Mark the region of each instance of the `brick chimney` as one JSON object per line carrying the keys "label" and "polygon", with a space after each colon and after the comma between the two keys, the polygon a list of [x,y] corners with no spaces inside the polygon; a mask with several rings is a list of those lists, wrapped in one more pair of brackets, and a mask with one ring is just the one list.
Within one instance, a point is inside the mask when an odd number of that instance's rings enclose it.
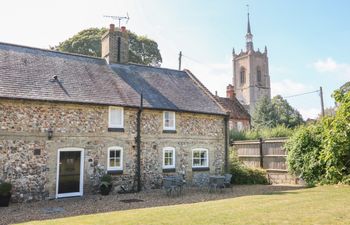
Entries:
{"label": "brick chimney", "polygon": [[235,98],[234,87],[233,85],[229,84],[227,87],[226,93],[226,97],[231,99]]}
{"label": "brick chimney", "polygon": [[122,63],[128,63],[128,59],[129,43],[128,34],[125,27],[124,26],[119,29],[120,28],[115,28],[115,24],[110,24],[110,27],[108,31],[102,36],[101,43],[102,48],[101,51],[101,57],[105,59],[109,64]]}

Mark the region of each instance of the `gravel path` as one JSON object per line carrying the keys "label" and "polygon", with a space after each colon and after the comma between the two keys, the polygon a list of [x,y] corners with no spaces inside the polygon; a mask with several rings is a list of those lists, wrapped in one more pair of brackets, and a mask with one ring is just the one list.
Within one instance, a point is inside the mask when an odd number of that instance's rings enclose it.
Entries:
{"label": "gravel path", "polygon": [[[150,190],[132,194],[122,194],[105,196],[97,195],[92,195],[76,198],[70,198],[50,200],[37,202],[12,204],[7,208],[0,208],[0,224],[9,224],[35,220],[39,220],[56,218],[80,215],[131,209],[170,205],[199,202],[236,197],[250,195],[266,194],[283,191],[293,190],[303,188],[299,186],[270,185],[238,185],[229,190],[229,188],[215,193],[209,193],[206,189],[190,188],[185,188],[183,194],[177,197],[170,197],[166,196],[164,190]],[[143,200],[141,201],[128,203],[120,201],[129,199]]]}

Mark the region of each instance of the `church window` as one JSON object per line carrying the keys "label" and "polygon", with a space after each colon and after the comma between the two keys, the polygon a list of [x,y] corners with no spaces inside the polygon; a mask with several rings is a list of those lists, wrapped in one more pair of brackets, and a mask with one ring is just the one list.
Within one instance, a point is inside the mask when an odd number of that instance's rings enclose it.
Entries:
{"label": "church window", "polygon": [[240,75],[240,82],[242,86],[244,84],[246,80],[245,73],[245,69],[243,68],[241,68]]}
{"label": "church window", "polygon": [[261,78],[261,71],[259,67],[257,70],[257,82],[259,82],[260,83],[262,79]]}

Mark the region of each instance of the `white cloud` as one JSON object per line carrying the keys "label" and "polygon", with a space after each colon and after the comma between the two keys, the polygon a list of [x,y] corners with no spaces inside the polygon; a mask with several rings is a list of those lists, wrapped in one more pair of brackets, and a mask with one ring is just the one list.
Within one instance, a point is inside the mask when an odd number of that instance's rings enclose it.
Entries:
{"label": "white cloud", "polygon": [[296,82],[288,79],[286,79],[279,81],[275,82],[271,82],[271,91],[272,96],[278,95],[282,95],[283,97],[293,95],[311,91],[314,89],[316,89],[312,86],[303,84],[303,83]]}
{"label": "white cloud", "polygon": [[330,57],[329,58],[322,60],[320,59],[315,62],[312,64],[314,68],[317,71],[321,73],[325,73],[335,75],[340,79],[347,81],[350,79],[350,64],[343,63],[339,63]]}

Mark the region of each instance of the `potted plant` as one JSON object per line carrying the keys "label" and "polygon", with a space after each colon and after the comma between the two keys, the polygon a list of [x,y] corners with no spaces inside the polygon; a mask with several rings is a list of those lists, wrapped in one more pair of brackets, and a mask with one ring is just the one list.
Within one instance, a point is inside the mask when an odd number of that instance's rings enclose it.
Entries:
{"label": "potted plant", "polygon": [[0,207],[8,207],[11,198],[11,194],[12,184],[7,182],[1,182],[0,185]]}
{"label": "potted plant", "polygon": [[108,195],[110,192],[112,188],[112,177],[108,174],[106,174],[101,177],[100,189],[100,193],[103,195]]}

